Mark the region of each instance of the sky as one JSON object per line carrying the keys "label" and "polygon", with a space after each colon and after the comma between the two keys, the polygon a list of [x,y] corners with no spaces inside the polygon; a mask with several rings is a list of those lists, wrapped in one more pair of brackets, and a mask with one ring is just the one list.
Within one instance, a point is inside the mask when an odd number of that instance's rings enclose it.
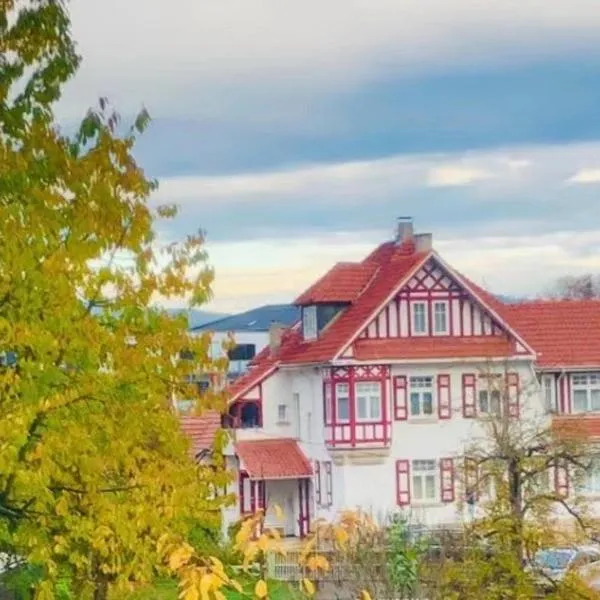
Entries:
{"label": "sky", "polygon": [[397,216],[413,216],[417,231],[433,233],[435,248],[449,263],[495,293],[528,297],[544,292],[558,276],[600,270],[600,11],[596,0],[285,0],[71,0],[73,32],[84,61],[57,109],[63,122],[76,122],[100,96],[107,96],[125,117],[132,117],[144,105],[154,120],[134,151],[140,162],[161,184],[153,202],[174,202],[180,206],[180,217],[158,230],[163,240],[177,239],[200,228],[206,232],[210,261],[215,269],[214,299],[206,309],[225,312],[241,311],[260,304],[289,302],[338,260],[360,260],[376,245],[392,237]]}

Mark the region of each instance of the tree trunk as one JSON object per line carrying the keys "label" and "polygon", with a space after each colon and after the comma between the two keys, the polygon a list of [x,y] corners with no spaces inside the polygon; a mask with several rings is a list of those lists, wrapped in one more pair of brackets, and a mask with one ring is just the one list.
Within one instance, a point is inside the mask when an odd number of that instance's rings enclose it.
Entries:
{"label": "tree trunk", "polygon": [[520,564],[523,559],[523,509],[522,486],[522,475],[520,462],[518,458],[510,458],[508,465],[509,490],[510,500],[510,507],[512,515],[512,535],[511,544],[515,560]]}
{"label": "tree trunk", "polygon": [[107,600],[108,596],[108,581],[101,576],[96,579],[94,583],[94,587],[93,600]]}

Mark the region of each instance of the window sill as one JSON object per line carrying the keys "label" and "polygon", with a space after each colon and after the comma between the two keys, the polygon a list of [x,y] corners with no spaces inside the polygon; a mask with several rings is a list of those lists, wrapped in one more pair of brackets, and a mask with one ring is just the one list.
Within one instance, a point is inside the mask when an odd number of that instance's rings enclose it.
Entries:
{"label": "window sill", "polygon": [[409,423],[422,424],[431,424],[436,423],[440,420],[437,416],[425,417],[410,417],[409,415],[408,421]]}
{"label": "window sill", "polygon": [[286,420],[278,420],[277,422],[276,420],[276,425],[281,426],[290,426],[291,424],[291,422]]}
{"label": "window sill", "polygon": [[451,504],[450,502],[446,503],[443,503],[439,501],[432,500],[428,501],[411,501],[410,506],[414,508],[432,508],[444,506],[446,504]]}

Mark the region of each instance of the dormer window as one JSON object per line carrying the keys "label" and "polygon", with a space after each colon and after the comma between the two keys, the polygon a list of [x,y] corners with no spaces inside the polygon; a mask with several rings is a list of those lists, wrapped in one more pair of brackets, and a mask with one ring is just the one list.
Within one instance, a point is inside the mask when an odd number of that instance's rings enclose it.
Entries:
{"label": "dormer window", "polygon": [[303,339],[307,341],[313,340],[317,338],[318,329],[317,314],[317,308],[314,304],[313,306],[303,307],[302,312]]}
{"label": "dormer window", "polygon": [[412,310],[412,331],[414,335],[427,335],[427,317],[426,302],[413,302],[411,306]]}

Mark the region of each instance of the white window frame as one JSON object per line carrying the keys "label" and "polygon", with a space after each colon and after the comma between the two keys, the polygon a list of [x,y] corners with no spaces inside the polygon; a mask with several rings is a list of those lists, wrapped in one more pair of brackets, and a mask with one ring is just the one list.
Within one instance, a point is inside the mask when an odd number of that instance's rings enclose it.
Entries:
{"label": "white window frame", "polygon": [[592,463],[592,469],[590,473],[579,474],[584,481],[576,481],[576,493],[581,495],[590,496],[600,496],[600,457],[596,457]]}
{"label": "white window frame", "polygon": [[278,403],[277,424],[285,424],[289,423],[289,408],[287,403]]}
{"label": "white window frame", "polygon": [[[382,397],[381,382],[366,382],[355,382],[355,417],[357,422],[379,422],[382,418]],[[361,416],[360,402],[363,398],[367,415]]]}
{"label": "white window frame", "polygon": [[[434,300],[432,310],[432,324],[433,334],[441,336],[448,335],[450,331],[449,324],[449,302],[446,300]],[[444,309],[443,313],[444,315],[444,329],[437,329],[437,307],[441,305]]]}
{"label": "white window frame", "polygon": [[[440,502],[440,474],[439,461],[432,459],[413,459],[411,462],[411,477],[410,481],[411,487],[411,503],[416,504],[428,504]],[[428,484],[428,480],[433,482],[433,490],[431,494],[427,494]],[[423,495],[419,498],[416,491],[419,486]],[[416,485],[417,478],[421,481],[420,486]],[[421,468],[427,465],[427,469]]]}
{"label": "white window frame", "polygon": [[[597,399],[597,408],[592,408],[592,393],[595,392],[600,396],[600,372],[590,372],[588,373],[577,373],[571,375],[571,399],[572,413],[578,414],[589,413],[596,413],[600,412],[600,397]],[[576,392],[585,392],[586,396],[586,410],[576,410],[575,405]]]}
{"label": "white window frame", "polygon": [[550,375],[543,375],[542,378],[541,384],[543,403],[545,411],[549,413],[554,413],[558,412],[557,408],[556,385],[554,376]]}
{"label": "white window frame", "polygon": [[[410,376],[408,382],[408,412],[409,418],[419,419],[424,418],[431,419],[437,417],[437,404],[435,392],[435,377],[430,375],[420,375],[418,376]],[[431,414],[423,412],[425,394],[431,393]],[[413,414],[413,394],[419,394],[419,405],[420,409],[418,414]],[[430,385],[426,385],[428,379]]]}
{"label": "white window frame", "polygon": [[[339,382],[335,384],[335,422],[344,424],[346,423],[350,423],[350,385],[347,383]],[[347,418],[342,419],[340,418],[339,403],[341,397],[347,401],[347,405],[348,413]],[[342,393],[339,391],[345,387],[346,392]]]}
{"label": "white window frame", "polygon": [[[428,306],[426,301],[412,301],[410,304],[411,312],[410,316],[411,320],[411,334],[414,336],[426,336],[429,334],[428,311]],[[423,307],[423,321],[424,327],[422,331],[417,331],[416,324],[416,307]]]}
{"label": "white window frame", "polygon": [[302,312],[302,316],[303,338],[308,341],[316,339],[318,335],[317,314],[317,307],[314,305],[311,306],[303,307]]}

